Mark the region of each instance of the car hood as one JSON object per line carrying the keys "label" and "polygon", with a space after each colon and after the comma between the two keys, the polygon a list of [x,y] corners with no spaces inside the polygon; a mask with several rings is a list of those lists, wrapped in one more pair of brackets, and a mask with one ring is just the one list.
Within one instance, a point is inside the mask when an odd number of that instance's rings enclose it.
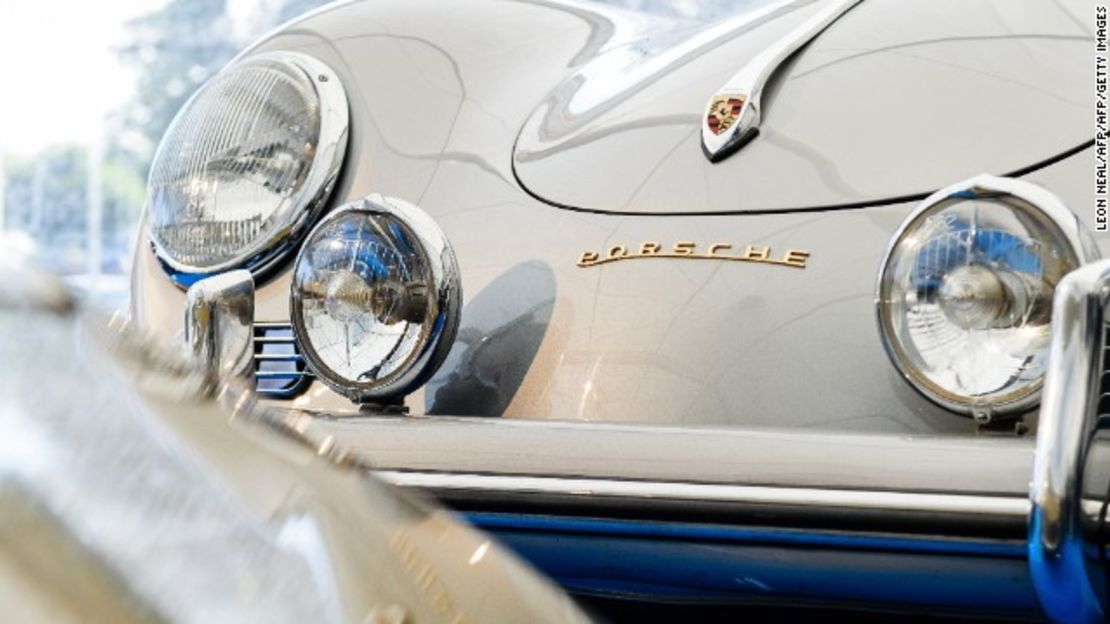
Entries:
{"label": "car hood", "polygon": [[1078,2],[1016,3],[999,0],[864,0],[782,66],[764,92],[761,135],[723,162],[709,163],[700,146],[700,127],[707,102],[746,61],[825,5],[824,1],[751,1],[740,12],[708,22],[664,20],[597,6],[590,10],[577,5],[574,13],[591,23],[591,34],[563,79],[548,92],[521,128],[512,160],[519,183],[535,196],[555,205],[601,212],[652,214],[716,214],[856,206],[924,194],[979,172],[1007,174],[1029,168],[1090,140],[1087,60],[1093,39]]}

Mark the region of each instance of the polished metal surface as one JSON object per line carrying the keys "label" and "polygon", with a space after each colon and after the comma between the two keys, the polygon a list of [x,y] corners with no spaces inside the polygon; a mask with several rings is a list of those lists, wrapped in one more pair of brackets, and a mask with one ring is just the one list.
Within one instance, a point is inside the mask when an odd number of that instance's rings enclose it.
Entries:
{"label": "polished metal surface", "polygon": [[177,261],[155,241],[151,241],[155,253],[175,283],[185,289],[196,279],[233,269],[247,269],[259,280],[269,276],[274,267],[292,253],[317,219],[325,210],[346,155],[349,138],[350,116],[347,92],[336,71],[320,60],[310,55],[291,51],[269,51],[246,58],[264,59],[269,58],[293,64],[306,74],[314,87],[319,100],[320,127],[317,147],[303,184],[305,189],[311,189],[308,203],[293,212],[290,221],[274,231],[270,237],[254,243],[236,259],[213,266],[198,267]]}
{"label": "polished metal surface", "polygon": [[[1092,470],[1105,472],[1107,465],[1090,463],[1089,456],[1096,432],[1101,428],[1097,411],[1103,369],[1106,311],[1110,298],[1110,261],[1102,261],[1079,269],[1064,279],[1056,289],[1049,368],[1045,381],[1030,496],[1032,503],[1028,546],[1031,571],[1041,604],[1050,617],[1059,622],[1102,622],[1106,613],[1106,580],[1105,559],[1100,555],[1103,545],[1085,526],[1086,515],[1083,511],[1084,486]],[[1102,523],[1098,515],[1094,526]]]}
{"label": "polished metal surface", "polygon": [[[462,296],[462,286],[456,257],[449,241],[435,221],[418,207],[402,200],[376,194],[336,209],[309,234],[309,241],[332,220],[351,213],[362,213],[387,215],[403,223],[414,237],[423,263],[432,274],[419,331],[410,355],[389,375],[368,381],[346,379],[337,375],[322,361],[306,330],[302,304],[302,294],[295,287],[290,289],[290,316],[299,348],[313,373],[338,393],[360,403],[403,396],[422,385],[440,366],[452,346],[459,324]],[[307,246],[299,253],[294,266],[294,272],[306,259]]]}
{"label": "polished metal surface", "polygon": [[695,501],[699,504],[725,502],[767,505],[774,507],[813,507],[830,514],[843,509],[895,512],[918,512],[926,514],[985,515],[1024,519],[1029,511],[1029,502],[1025,498],[905,492],[772,487],[674,482],[632,481],[450,473],[411,472],[375,470],[374,475],[396,485],[434,490],[472,490],[494,492],[499,496],[510,499],[516,493],[539,493],[646,500]]}
{"label": "polished metal surface", "polygon": [[568,423],[497,419],[436,417],[398,419],[389,417],[353,416],[330,417],[318,414],[318,426],[381,469],[427,473],[461,473],[519,477],[613,481],[679,482],[712,485],[866,491],[882,490],[1026,499],[1032,466],[1032,439],[1009,436],[946,436],[805,431],[797,429],[727,428]]}
{"label": "polished metal surface", "polygon": [[[753,57],[710,98],[701,128],[702,147],[710,161],[717,162],[727,157],[758,134],[763,107],[762,100],[764,87],[773,74],[794,54],[847,12],[858,4],[861,0],[831,0],[823,5],[820,10]],[[722,117],[716,113],[722,105],[726,107]]]}
{"label": "polished metal surface", "polygon": [[920,226],[921,217],[926,213],[969,200],[985,200],[1014,204],[1016,210],[1033,210],[1043,214],[1061,234],[1070,248],[1056,251],[1064,255],[1073,266],[1080,266],[1101,258],[1100,251],[1089,230],[1063,201],[1045,188],[1025,180],[982,174],[937,191],[924,200],[909,214],[890,240],[879,268],[875,289],[876,315],[884,348],[890,359],[909,384],[931,400],[953,411],[974,416],[979,422],[990,422],[996,414],[1020,414],[1036,406],[1040,399],[1040,383],[1036,384],[1030,392],[1009,401],[991,405],[973,405],[957,400],[912,371],[914,364],[892,342],[891,336],[895,330],[891,319],[887,317],[883,302],[890,300],[892,287],[890,262],[896,246],[911,229]]}
{"label": "polished metal surface", "polygon": [[186,293],[184,320],[184,333],[185,353],[196,360],[214,386],[222,379],[239,377],[250,378],[253,373],[254,340],[254,283],[251,273],[245,270],[234,270],[206,278],[193,284]]}

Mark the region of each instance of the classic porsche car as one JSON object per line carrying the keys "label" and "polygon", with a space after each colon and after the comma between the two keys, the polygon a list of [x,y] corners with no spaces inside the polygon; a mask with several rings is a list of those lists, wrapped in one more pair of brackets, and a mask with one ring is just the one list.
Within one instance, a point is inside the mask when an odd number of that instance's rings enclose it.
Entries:
{"label": "classic porsche car", "polygon": [[[154,160],[132,285],[132,320],[149,332],[185,338],[219,375],[246,376],[274,408],[310,416],[387,481],[429,492],[496,535],[574,593],[647,601],[783,602],[1094,620],[1104,617],[1103,539],[1108,470],[1098,440],[1107,282],[1104,179],[1105,135],[1096,146],[1095,60],[1101,17],[1078,0],[737,0],[685,12],[653,2],[638,10],[575,0],[396,1],[334,3],[288,24],[250,48],[198,90],[170,126]],[[254,301],[251,323],[219,322],[228,296]]]}

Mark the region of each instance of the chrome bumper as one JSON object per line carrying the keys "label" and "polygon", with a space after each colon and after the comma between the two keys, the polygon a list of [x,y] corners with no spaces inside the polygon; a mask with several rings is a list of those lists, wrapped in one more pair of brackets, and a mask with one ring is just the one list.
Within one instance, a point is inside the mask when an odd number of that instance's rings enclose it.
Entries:
{"label": "chrome bumper", "polygon": [[1029,527],[1028,552],[1031,577],[1046,615],[1059,622],[1103,622],[1105,615],[1106,588],[1104,546],[1100,537],[1108,491],[1102,483],[1107,467],[1092,450],[1098,445],[1099,430],[1107,425],[1098,415],[1104,365],[1106,311],[1110,298],[1110,261],[1100,261],[1081,268],[1068,275],[1058,286],[1054,301],[1052,340],[1041,408],[1030,494],[1032,503]]}
{"label": "chrome bumper", "polygon": [[[483,419],[299,418],[301,433],[368,459],[380,477],[399,485],[426,490],[495,524],[512,527],[515,518],[527,517],[529,526],[563,526],[567,522],[535,519],[550,511],[563,518],[603,516],[607,508],[658,524],[678,509],[691,536],[700,532],[707,518],[689,515],[700,507],[735,528],[768,518],[814,534],[857,530],[843,524],[823,527],[812,519],[832,516],[870,532],[926,533],[928,550],[974,559],[983,554],[1020,564],[1006,544],[1028,517],[1028,573],[1045,614],[1058,621],[1103,621],[1107,594],[1102,529],[1110,487],[1104,445],[1099,443],[1099,409],[1105,353],[1106,308],[1110,300],[1110,260],[1083,267],[1064,278],[1056,291],[1048,374],[1045,381],[1028,501],[1017,495],[1011,480],[1029,472],[1027,443],[1019,440],[914,439],[793,432],[724,431],[493,421]],[[186,336],[192,352],[219,376],[243,374],[250,349],[250,279],[232,275],[200,282],[190,290]],[[1013,582],[1013,566],[992,571],[1011,579],[1006,594],[1019,597],[1023,584]],[[911,471],[890,470],[909,461]]]}

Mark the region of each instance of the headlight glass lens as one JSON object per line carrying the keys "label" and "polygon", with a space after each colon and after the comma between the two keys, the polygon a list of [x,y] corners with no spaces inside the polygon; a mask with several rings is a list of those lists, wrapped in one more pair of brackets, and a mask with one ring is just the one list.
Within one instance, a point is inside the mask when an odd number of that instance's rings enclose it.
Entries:
{"label": "headlight glass lens", "polygon": [[341,207],[312,231],[298,257],[294,270],[291,304],[294,329],[309,366],[334,389],[359,402],[404,394],[426,379],[446,354],[458,323],[459,278],[453,252],[436,224],[416,207],[396,200],[377,197]]}
{"label": "headlight glass lens", "polygon": [[151,237],[160,256],[172,269],[188,273],[209,273],[266,260],[267,251],[306,225],[330,191],[346,146],[348,118],[346,96],[333,72],[317,60],[302,54],[274,52],[260,54],[227,67],[201,88],[176,117],[162,141],[152,166],[148,189],[148,200]]}
{"label": "headlight glass lens", "polygon": [[1053,197],[1028,182],[982,177],[955,190],[950,189],[930,198],[907,220],[888,252],[880,278],[878,298],[879,318],[884,340],[895,364],[916,388],[944,406],[978,415],[1029,407],[1036,401],[1046,365],[1053,290],[1062,277],[1086,261],[1087,246],[1080,244],[1077,219]]}

